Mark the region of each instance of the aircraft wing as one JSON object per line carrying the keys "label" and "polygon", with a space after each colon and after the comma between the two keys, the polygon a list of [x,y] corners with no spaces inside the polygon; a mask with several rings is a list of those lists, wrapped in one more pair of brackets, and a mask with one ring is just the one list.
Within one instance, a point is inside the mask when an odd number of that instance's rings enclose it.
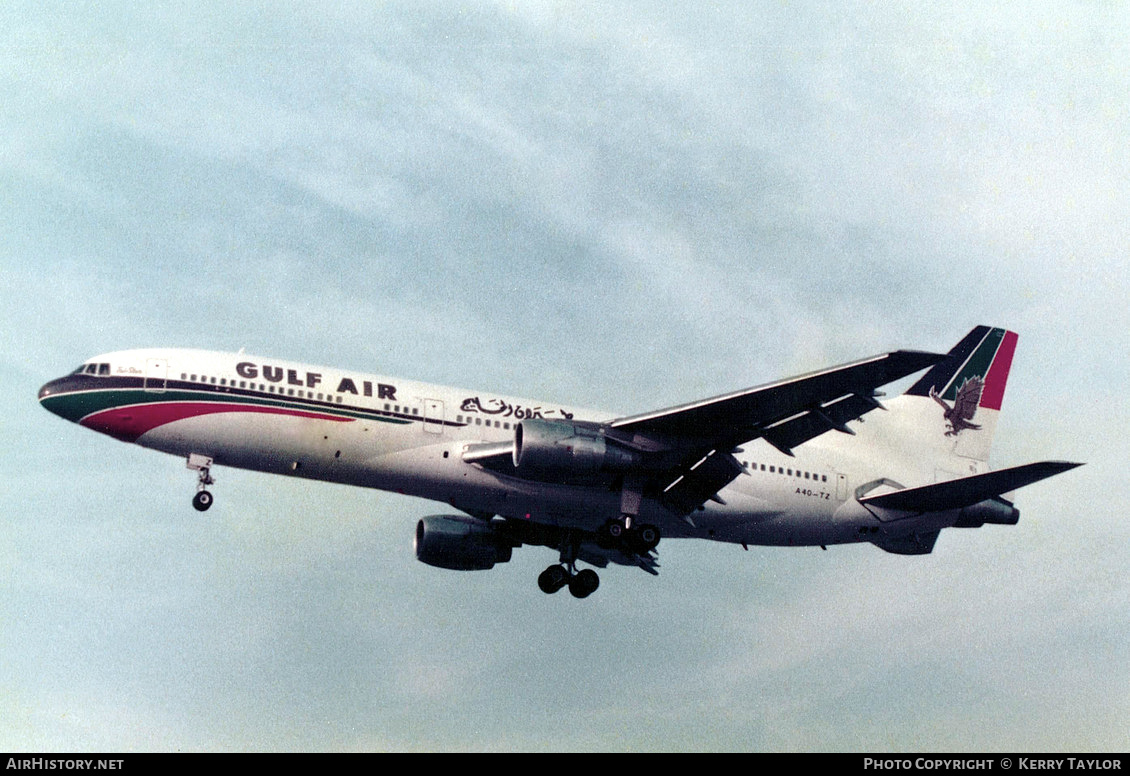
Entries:
{"label": "aircraft wing", "polygon": [[611,427],[619,431],[691,441],[727,452],[736,444],[760,437],[789,455],[792,448],[832,429],[848,431],[845,423],[881,406],[874,397],[877,388],[931,366],[944,359],[945,355],[901,350],[773,383],[649,413],[625,417],[612,422]]}
{"label": "aircraft wing", "polygon": [[916,351],[900,350],[788,379],[658,411],[613,420],[609,436],[646,446],[668,447],[668,463],[646,489],[676,514],[687,515],[708,500],[719,500],[717,493],[741,473],[742,467],[733,454],[739,444],[761,437],[785,454],[792,455],[793,448],[832,429],[851,434],[846,423],[882,406],[875,398],[877,388],[938,363],[947,356]]}
{"label": "aircraft wing", "polygon": [[[789,456],[793,448],[832,429],[852,434],[846,424],[881,406],[876,398],[876,388],[931,366],[944,359],[944,355],[900,350],[793,378],[658,411],[621,418],[585,433],[595,434],[639,457],[640,466],[623,473],[625,498],[650,497],[659,501],[676,514],[686,516],[709,499],[719,500],[717,493],[744,470],[733,454],[739,444],[761,437]],[[523,476],[511,460],[516,448],[513,442],[472,445],[465,449],[462,459],[514,476]],[[571,449],[570,437],[559,440],[564,449]],[[573,481],[582,484],[586,475],[578,473]]]}

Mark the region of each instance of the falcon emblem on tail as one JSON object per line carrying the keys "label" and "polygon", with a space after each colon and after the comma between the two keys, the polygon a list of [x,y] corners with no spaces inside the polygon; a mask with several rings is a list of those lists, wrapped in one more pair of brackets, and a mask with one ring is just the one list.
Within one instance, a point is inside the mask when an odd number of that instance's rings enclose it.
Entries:
{"label": "falcon emblem on tail", "polygon": [[984,383],[983,379],[977,376],[965,379],[957,390],[952,409],[932,387],[928,395],[944,408],[944,417],[948,424],[950,430],[946,431],[946,436],[954,436],[967,429],[978,430],[982,427],[971,422],[976,412],[980,402]]}

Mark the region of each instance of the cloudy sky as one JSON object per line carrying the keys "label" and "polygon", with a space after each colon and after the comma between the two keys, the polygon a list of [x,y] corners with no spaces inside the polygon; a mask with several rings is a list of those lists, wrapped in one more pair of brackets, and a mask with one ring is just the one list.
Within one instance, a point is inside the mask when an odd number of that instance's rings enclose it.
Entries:
{"label": "cloudy sky", "polygon": [[[1126,486],[1130,211],[1130,12],[1119,3],[765,3],[6,3],[0,14],[0,377],[0,750],[1122,750],[1130,723],[1130,489]],[[151,344],[238,350],[624,412],[641,412],[900,347],[945,350],[977,323],[1013,327],[1021,337],[994,449],[998,466],[1051,458],[1087,461],[1086,467],[1022,491],[1020,525],[943,533],[930,557],[894,557],[869,545],[811,550],[664,542],[660,577],[610,568],[592,599],[542,595],[534,579],[555,555],[530,547],[490,573],[452,573],[417,564],[410,547],[415,520],[435,506],[403,496],[218,469],[215,507],[203,517],[189,507],[195,481],[180,461],[73,427],[37,407],[36,388],[96,353]]]}

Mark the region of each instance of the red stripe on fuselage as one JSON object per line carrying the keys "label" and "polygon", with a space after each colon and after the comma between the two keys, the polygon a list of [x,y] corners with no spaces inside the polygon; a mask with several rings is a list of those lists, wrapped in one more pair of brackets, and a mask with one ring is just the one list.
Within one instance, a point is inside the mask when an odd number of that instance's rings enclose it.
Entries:
{"label": "red stripe on fuselage", "polygon": [[979,406],[987,409],[1000,410],[1010,368],[1018,338],[1016,332],[1006,331],[986,377]]}
{"label": "red stripe on fuselage", "polygon": [[146,432],[172,422],[217,413],[249,413],[272,414],[340,422],[352,422],[352,418],[321,413],[268,406],[236,403],[187,402],[156,402],[110,409],[91,414],[80,421],[81,425],[109,435],[126,442],[133,442]]}

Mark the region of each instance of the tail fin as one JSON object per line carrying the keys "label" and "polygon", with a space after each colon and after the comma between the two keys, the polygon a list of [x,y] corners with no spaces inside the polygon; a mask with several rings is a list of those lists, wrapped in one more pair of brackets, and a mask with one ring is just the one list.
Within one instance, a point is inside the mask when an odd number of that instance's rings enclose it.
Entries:
{"label": "tail fin", "polygon": [[955,455],[987,462],[1018,336],[1006,329],[977,326],[950,351],[946,359],[938,363],[908,390],[905,395],[931,400],[937,403],[938,433],[954,440],[952,451]]}

